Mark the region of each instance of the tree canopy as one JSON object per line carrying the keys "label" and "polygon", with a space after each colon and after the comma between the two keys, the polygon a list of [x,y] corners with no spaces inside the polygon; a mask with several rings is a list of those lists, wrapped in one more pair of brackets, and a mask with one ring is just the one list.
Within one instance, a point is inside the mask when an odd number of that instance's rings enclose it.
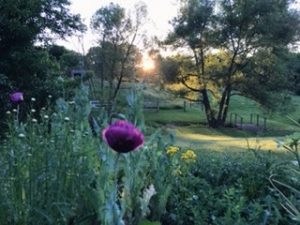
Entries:
{"label": "tree canopy", "polygon": [[120,6],[118,4],[110,3],[109,5],[102,7],[96,11],[91,20],[91,27],[98,37],[99,46],[91,49],[88,54],[88,62],[97,71],[96,75],[100,78],[100,84],[102,92],[102,96],[103,98],[104,81],[106,80],[109,86],[107,98],[104,101],[109,101],[113,104],[117,96],[124,77],[134,76],[135,62],[139,56],[139,51],[135,46],[135,42],[139,33],[138,33],[145,18],[147,13],[146,6],[143,4],[136,5],[133,15],[129,14]]}
{"label": "tree canopy", "polygon": [[68,8],[70,4],[70,0],[29,0],[25,1],[13,0],[0,0],[0,49],[1,55],[12,49],[18,49],[33,44],[37,41],[45,42],[51,39],[51,35],[56,35],[62,38],[72,34],[76,31],[80,31],[84,30],[84,25],[81,23],[80,16],[71,14]]}
{"label": "tree canopy", "polygon": [[79,15],[72,14],[69,9],[70,0],[28,0],[24,1],[16,0],[0,0],[0,63],[1,87],[1,97],[0,101],[1,115],[6,110],[9,92],[16,90],[24,92],[26,97],[33,96],[38,99],[42,99],[55,90],[55,74],[58,75],[58,66],[54,60],[50,58],[46,46],[57,37],[64,38],[74,33],[84,31],[85,27],[82,23]]}
{"label": "tree canopy", "polygon": [[[219,1],[205,0],[181,0],[182,5],[179,14],[173,21],[174,31],[169,34],[166,43],[176,46],[188,47],[193,55],[196,71],[192,71],[181,74],[181,82],[191,91],[199,92],[204,106],[209,125],[213,127],[223,126],[225,123],[232,94],[240,94],[253,98],[266,105],[271,106],[270,101],[266,101],[267,96],[280,92],[288,86],[286,70],[279,67],[280,56],[279,52],[298,39],[299,35],[299,12],[289,9],[289,0],[272,0],[268,1],[244,0],[223,0]],[[190,78],[196,79],[197,86],[191,86],[188,82]],[[219,102],[215,107],[210,104],[213,97]],[[212,67],[212,60],[216,61]]]}

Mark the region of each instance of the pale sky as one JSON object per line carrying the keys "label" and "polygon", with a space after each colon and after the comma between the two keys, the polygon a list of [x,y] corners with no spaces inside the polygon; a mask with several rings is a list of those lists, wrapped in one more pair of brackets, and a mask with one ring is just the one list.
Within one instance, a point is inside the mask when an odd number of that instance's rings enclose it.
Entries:
{"label": "pale sky", "polygon": [[[66,46],[68,48],[84,54],[87,53],[88,49],[93,46],[97,46],[95,42],[96,38],[95,34],[93,34],[89,28],[90,24],[90,20],[92,16],[99,8],[107,5],[111,2],[117,3],[121,6],[128,10],[132,10],[137,2],[143,1],[147,5],[148,15],[148,21],[145,25],[143,31],[149,38],[156,36],[161,39],[165,38],[168,33],[172,28],[169,22],[171,20],[177,15],[179,7],[179,0],[71,0],[71,4],[70,8],[73,13],[80,14],[83,19],[89,30],[85,33],[81,39],[75,37],[67,38],[67,41],[56,41],[57,44]],[[295,0],[293,7],[300,9],[300,0]],[[138,43],[135,44],[139,45]]]}
{"label": "pale sky", "polygon": [[[145,32],[148,37],[156,36],[159,38],[164,38],[171,29],[171,25],[169,23],[177,14],[179,6],[178,0],[144,0],[143,2],[147,4],[148,17],[148,21],[145,25],[143,32]],[[100,7],[108,5],[111,2],[117,3],[128,10],[133,9],[135,4],[141,0],[71,0],[72,5],[70,6],[72,12],[80,14],[88,28],[89,28],[90,24],[90,20],[92,16]],[[86,53],[91,46],[95,46],[95,35],[89,30],[83,35],[83,38],[73,37],[67,39],[67,42],[63,41],[58,41],[55,43],[65,46],[70,49],[74,50],[81,53]]]}

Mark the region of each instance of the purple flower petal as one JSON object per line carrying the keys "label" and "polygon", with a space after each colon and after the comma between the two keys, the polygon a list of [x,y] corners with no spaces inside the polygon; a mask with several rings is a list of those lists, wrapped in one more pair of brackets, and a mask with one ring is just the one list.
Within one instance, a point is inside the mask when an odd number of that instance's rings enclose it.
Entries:
{"label": "purple flower petal", "polygon": [[23,93],[21,92],[15,92],[10,95],[10,100],[15,103],[19,103],[23,101],[24,100],[23,95]]}
{"label": "purple flower petal", "polygon": [[119,120],[102,131],[102,136],[105,142],[114,150],[120,153],[126,153],[134,150],[140,147],[144,144],[144,136],[141,131],[132,124],[126,121],[120,120]]}

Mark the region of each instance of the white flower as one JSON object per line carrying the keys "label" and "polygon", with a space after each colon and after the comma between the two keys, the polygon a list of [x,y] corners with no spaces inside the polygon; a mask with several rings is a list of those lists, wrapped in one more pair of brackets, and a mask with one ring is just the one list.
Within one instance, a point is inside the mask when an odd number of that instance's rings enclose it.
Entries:
{"label": "white flower", "polygon": [[37,111],[35,109],[31,109],[31,112],[34,113]]}
{"label": "white flower", "polygon": [[75,101],[70,101],[68,102],[70,105],[74,105],[75,103]]}
{"label": "white flower", "polygon": [[44,107],[42,107],[41,110],[44,111],[47,109]]}
{"label": "white flower", "polygon": [[51,99],[52,97],[52,95],[48,95],[48,98]]}
{"label": "white flower", "polygon": [[31,99],[32,102],[35,102],[36,100],[33,96]]}
{"label": "white flower", "polygon": [[69,117],[65,117],[64,120],[66,122],[70,121],[70,118]]}
{"label": "white flower", "polygon": [[20,138],[25,138],[25,135],[22,133],[21,133],[17,136]]}
{"label": "white flower", "polygon": [[17,109],[13,109],[13,112],[16,113],[17,111]]}
{"label": "white flower", "polygon": [[64,78],[60,76],[56,79],[60,82],[64,82]]}
{"label": "white flower", "polygon": [[148,202],[151,198],[151,197],[157,193],[155,189],[153,184],[152,184],[145,190],[143,195],[144,199],[148,199]]}
{"label": "white flower", "polygon": [[49,116],[48,115],[44,115],[44,119],[49,119]]}
{"label": "white flower", "polygon": [[292,160],[291,163],[296,166],[298,166],[298,161],[296,160]]}
{"label": "white flower", "polygon": [[10,111],[6,111],[6,114],[9,115],[12,113]]}
{"label": "white flower", "polygon": [[153,184],[151,184],[148,188],[144,190],[143,195],[143,197],[141,199],[141,208],[143,216],[146,216],[149,212],[148,206],[150,201],[151,197],[157,193],[155,189]]}
{"label": "white flower", "polygon": [[32,121],[33,123],[37,123],[37,119],[33,118]]}

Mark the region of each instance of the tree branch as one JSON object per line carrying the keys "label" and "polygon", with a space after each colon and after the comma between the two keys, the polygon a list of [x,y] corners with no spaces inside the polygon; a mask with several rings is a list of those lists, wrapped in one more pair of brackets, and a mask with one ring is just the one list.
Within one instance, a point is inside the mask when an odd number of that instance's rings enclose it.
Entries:
{"label": "tree branch", "polygon": [[186,77],[195,76],[197,77],[197,75],[190,75],[188,76],[182,76],[180,80],[183,85],[190,90],[196,92],[200,92],[201,90],[202,89],[197,89],[190,86],[186,83],[185,79]]}

